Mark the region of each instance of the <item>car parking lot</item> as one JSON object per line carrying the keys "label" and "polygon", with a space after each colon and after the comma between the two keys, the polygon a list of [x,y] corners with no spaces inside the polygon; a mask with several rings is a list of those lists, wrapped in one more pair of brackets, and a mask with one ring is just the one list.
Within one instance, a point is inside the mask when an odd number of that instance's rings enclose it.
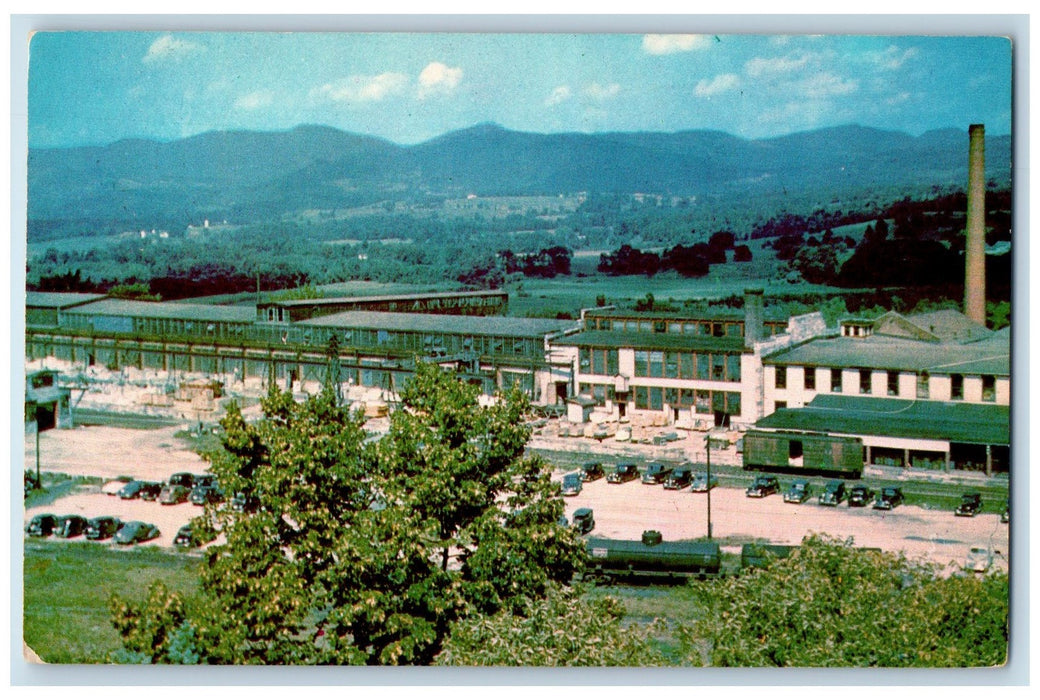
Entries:
{"label": "car parking lot", "polygon": [[[835,507],[820,506],[815,497],[801,503],[785,503],[779,493],[760,498],[747,498],[744,488],[718,487],[711,490],[712,536],[730,542],[763,540],[779,544],[798,544],[809,533],[823,533],[842,538],[852,537],[857,546],[881,548],[886,551],[902,551],[911,557],[923,557],[942,565],[952,562],[962,566],[970,547],[980,542],[1001,553],[994,557],[993,566],[1007,570],[1008,525],[1000,523],[1000,513],[995,510],[984,511],[972,518],[956,517],[952,511],[929,510],[915,506],[900,505],[890,511],[874,510],[871,506],[850,508],[846,501]],[[688,490],[670,491],[659,485],[646,485],[637,480],[621,484],[611,484],[600,478],[585,485],[580,494],[565,501],[567,516],[583,506],[594,510],[596,536],[623,539],[638,539],[645,529],[659,530],[665,540],[692,539],[706,536],[707,530],[707,495]],[[794,477],[780,480],[782,491]],[[749,486],[755,476],[750,474],[746,480]]]}

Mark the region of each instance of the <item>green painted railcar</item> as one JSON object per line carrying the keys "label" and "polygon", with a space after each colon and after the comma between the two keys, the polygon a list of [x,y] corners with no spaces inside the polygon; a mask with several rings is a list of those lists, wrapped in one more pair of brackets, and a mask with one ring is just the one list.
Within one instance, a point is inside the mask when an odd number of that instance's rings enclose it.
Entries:
{"label": "green painted railcar", "polygon": [[801,474],[831,475],[859,479],[864,466],[864,449],[861,439],[851,437],[820,434],[787,432],[774,432],[749,430],[743,438],[743,465],[745,470],[762,470]]}

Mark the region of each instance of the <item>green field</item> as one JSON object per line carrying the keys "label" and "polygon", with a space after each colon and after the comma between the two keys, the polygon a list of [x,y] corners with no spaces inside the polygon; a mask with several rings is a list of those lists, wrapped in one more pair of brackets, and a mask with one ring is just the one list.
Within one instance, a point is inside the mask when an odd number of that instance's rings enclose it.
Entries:
{"label": "green field", "polygon": [[171,589],[190,597],[198,590],[198,579],[191,564],[196,560],[184,555],[167,552],[154,547],[136,547],[120,551],[105,544],[27,541],[24,550],[24,595],[23,640],[47,663],[106,663],[110,654],[120,649],[120,638],[110,622],[108,604],[112,595],[140,601],[146,597],[148,586],[155,580],[161,580]]}

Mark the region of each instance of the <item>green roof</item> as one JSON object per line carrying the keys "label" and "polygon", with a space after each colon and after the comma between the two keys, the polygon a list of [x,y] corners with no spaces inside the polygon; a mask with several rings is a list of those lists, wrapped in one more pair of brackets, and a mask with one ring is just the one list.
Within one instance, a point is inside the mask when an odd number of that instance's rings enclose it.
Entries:
{"label": "green roof", "polygon": [[946,374],[950,373],[1005,376],[1010,375],[1010,346],[1008,334],[994,333],[989,338],[969,343],[939,343],[884,336],[876,334],[866,337],[839,337],[817,338],[800,345],[770,354],[762,361],[767,365],[877,369],[922,372],[926,370],[933,374]]}
{"label": "green roof", "polygon": [[963,443],[1001,445],[1009,445],[1010,409],[1004,405],[859,397],[827,394],[818,396],[803,408],[783,408],[759,420],[754,427],[782,430],[796,430],[848,435],[863,435],[942,440]]}
{"label": "green roof", "polygon": [[169,302],[158,302],[112,299],[106,299],[78,307],[65,312],[70,315],[97,316],[113,316],[147,318],[180,319],[192,321],[221,322],[256,322],[256,312],[254,306],[226,306]]}
{"label": "green roof", "polygon": [[[707,310],[681,310],[672,312],[646,311],[638,311],[626,309],[596,309],[586,310],[586,317],[648,319],[695,322],[700,321],[745,321],[745,309],[729,307],[715,307]],[[764,321],[775,322],[786,322],[789,318],[780,308],[766,308],[763,312]]]}
{"label": "green roof", "polygon": [[87,293],[41,292],[28,291],[26,295],[26,307],[62,309],[104,299],[106,294]]}
{"label": "green roof", "polygon": [[304,299],[274,300],[261,303],[262,307],[272,306],[283,307],[334,306],[339,304],[374,303],[401,301],[417,301],[453,298],[490,297],[501,297],[508,298],[508,293],[502,290],[489,290],[485,291],[464,291],[410,294],[368,296],[324,297]]}
{"label": "green roof", "polygon": [[744,350],[744,339],[737,337],[721,337],[667,333],[607,331],[585,331],[554,340],[553,344],[559,346],[579,346],[617,348],[700,351],[719,351],[740,352]]}
{"label": "green roof", "polygon": [[549,319],[491,316],[487,317],[475,316],[365,311],[348,311],[300,322],[293,325],[332,328],[446,333],[460,335],[519,337],[539,337],[575,328],[578,322]]}

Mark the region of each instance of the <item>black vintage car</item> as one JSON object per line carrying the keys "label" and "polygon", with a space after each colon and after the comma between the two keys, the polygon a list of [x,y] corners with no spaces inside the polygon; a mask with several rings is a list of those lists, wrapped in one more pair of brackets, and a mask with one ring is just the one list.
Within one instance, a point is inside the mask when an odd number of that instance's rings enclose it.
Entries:
{"label": "black vintage car", "polygon": [[852,487],[849,492],[848,503],[848,507],[864,507],[874,500],[875,496],[875,491],[864,485],[859,484]]}
{"label": "black vintage car", "polygon": [[189,499],[192,504],[197,505],[204,505],[208,503],[218,503],[224,500],[224,496],[215,480],[208,483],[198,484],[192,489]]}
{"label": "black vintage car", "polygon": [[63,538],[69,538],[76,537],[85,533],[88,524],[86,518],[82,516],[73,514],[74,515],[66,515],[59,518],[54,530],[54,535]]}
{"label": "black vintage car", "polygon": [[145,482],[139,492],[139,496],[142,500],[149,501],[154,501],[158,499],[162,491],[163,487],[162,483],[158,482]]}
{"label": "black vintage car", "polygon": [[580,474],[576,472],[574,473],[566,474],[563,478],[561,489],[561,494],[564,496],[572,496],[577,495],[581,492],[583,485],[583,481]]}
{"label": "black vintage car", "polygon": [[614,470],[607,475],[607,482],[614,484],[623,483],[637,478],[639,474],[637,466],[633,463],[623,463],[616,465]]}
{"label": "black vintage car", "polygon": [[594,529],[595,525],[592,508],[580,508],[574,511],[572,522],[573,527],[581,534],[586,534],[590,532]]}
{"label": "black vintage car", "polygon": [[135,521],[124,524],[116,534],[113,539],[116,544],[132,544],[149,541],[160,536],[160,531],[155,525],[139,521]]}
{"label": "black vintage car", "polygon": [[140,480],[134,480],[129,482],[120,490],[118,494],[121,499],[128,500],[139,498],[142,490],[145,486],[147,482]]}
{"label": "black vintage car", "polygon": [[762,498],[768,495],[779,492],[779,484],[778,479],[774,476],[769,475],[757,477],[753,483],[746,491],[746,497]]}
{"label": "black vintage car", "polygon": [[872,508],[880,510],[890,510],[900,504],[904,501],[904,496],[900,488],[894,487],[884,487],[878,495]]}
{"label": "black vintage car", "polygon": [[52,514],[39,514],[32,518],[26,527],[26,532],[29,536],[38,537],[43,537],[50,536],[53,532],[57,524],[57,518]]}
{"label": "black vintage car", "polygon": [[162,490],[158,499],[159,503],[163,505],[173,505],[186,502],[190,495],[190,488],[178,484],[168,483]]}
{"label": "black vintage car", "polygon": [[100,516],[89,520],[85,535],[88,540],[101,540],[110,538],[118,531],[123,522],[118,518],[113,516]]}
{"label": "black vintage car", "polygon": [[846,493],[845,482],[838,480],[831,480],[825,485],[824,489],[819,498],[819,505],[837,506],[845,499]]}
{"label": "black vintage car", "polygon": [[810,498],[812,494],[812,487],[809,481],[805,479],[796,479],[783,494],[783,502],[798,504],[804,502]]}
{"label": "black vintage car", "polygon": [[667,477],[664,482],[664,488],[670,490],[680,490],[691,484],[693,476],[693,466],[684,464],[673,470]]}
{"label": "black vintage car", "polygon": [[581,471],[581,477],[583,482],[591,482],[603,477],[605,475],[601,464],[597,462],[591,462],[583,465]]}
{"label": "black vintage car", "polygon": [[671,468],[656,462],[648,465],[642,476],[642,484],[661,484],[668,476],[671,472]]}
{"label": "black vintage car", "polygon": [[178,547],[197,547],[212,541],[215,539],[216,534],[210,528],[198,528],[190,522],[180,528],[174,538],[173,544]]}
{"label": "black vintage car", "polygon": [[972,517],[978,513],[982,507],[982,501],[981,494],[977,493],[970,493],[962,495],[960,503],[955,510],[955,516]]}
{"label": "black vintage car", "polygon": [[187,472],[180,472],[172,475],[166,484],[171,485],[184,486],[189,492],[194,486],[196,477],[194,474]]}

